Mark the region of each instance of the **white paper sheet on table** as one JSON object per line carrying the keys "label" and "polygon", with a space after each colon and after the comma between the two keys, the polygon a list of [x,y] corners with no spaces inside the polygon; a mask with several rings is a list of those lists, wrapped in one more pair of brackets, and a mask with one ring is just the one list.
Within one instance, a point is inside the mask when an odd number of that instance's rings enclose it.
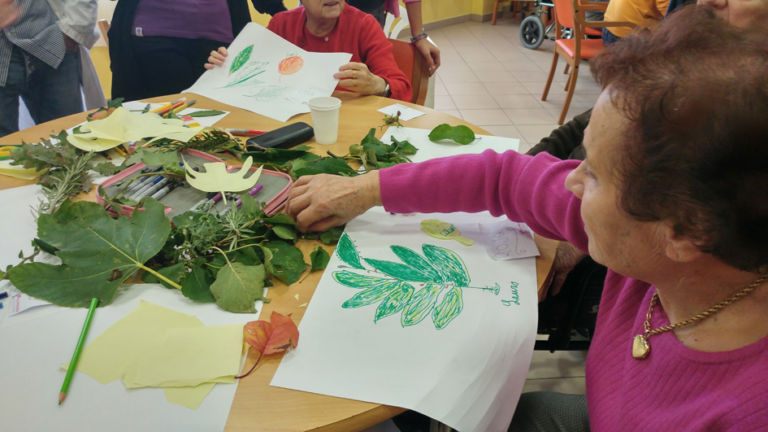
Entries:
{"label": "white paper sheet on table", "polygon": [[[75,372],[66,401],[61,407],[56,404],[58,392],[65,373],[61,368],[70,358],[87,309],[50,306],[30,310],[22,314],[6,318],[0,325],[0,339],[3,345],[3,353],[0,357],[0,404],[4,413],[1,429],[16,432],[52,430],[53,425],[60,430],[132,432],[139,431],[195,431],[206,432],[223,430],[237,385],[216,385],[197,410],[191,410],[167,401],[162,389],[154,388],[127,390],[119,380],[105,385],[80,372]],[[257,319],[263,305],[257,304],[257,314],[235,314],[221,310],[213,303],[200,304],[183,297],[178,291],[154,284],[125,285],[112,304],[96,309],[86,343],[92,340],[135,308],[142,299],[198,318],[206,325],[242,324]]]}
{"label": "white paper sheet on table", "polygon": [[[402,312],[373,321],[380,301],[357,308],[344,308],[340,306],[360,291],[337,282],[332,275],[341,269],[342,261],[334,254],[314,294],[300,325],[301,340],[296,350],[285,355],[271,385],[403,407],[418,411],[461,431],[488,430],[506,430],[523,386],[532,355],[537,319],[535,258],[493,262],[484,247],[482,226],[492,226],[505,219],[479,213],[389,215],[382,208],[374,208],[349,223],[345,231],[354,241],[362,257],[401,262],[391,249],[391,245],[404,246],[425,257],[421,245],[429,244],[452,250],[462,258],[470,276],[470,288],[462,288],[463,306],[460,313],[442,329],[437,329],[432,317],[425,317],[419,324],[403,327],[401,322]],[[388,144],[389,136],[408,140],[419,149],[413,160],[420,161],[451,154],[478,153],[490,148],[499,152],[517,149],[519,140],[486,136],[467,146],[431,143],[427,137],[429,130],[391,126],[381,140]],[[420,230],[421,219],[436,219],[455,224],[463,236],[475,240],[475,246],[467,247],[453,241],[442,241],[429,237]],[[353,269],[345,268],[360,274],[378,275],[374,272]],[[414,290],[422,288],[414,282]]]}
{"label": "white paper sheet on table", "polygon": [[187,92],[197,93],[218,101],[242,108],[284,122],[294,115],[309,112],[307,101],[313,97],[328,96],[332,93],[338,82],[332,75],[352,58],[350,53],[315,53],[306,51],[285,40],[258,24],[249,22],[228,48],[229,54],[225,63],[221,66],[205,72]]}
{"label": "white paper sheet on table", "polygon": [[399,140],[407,140],[418,149],[417,153],[409,158],[414,162],[421,162],[432,158],[452,156],[462,154],[469,154],[480,153],[488,149],[501,153],[508,150],[518,151],[519,145],[519,140],[514,138],[499,137],[484,135],[476,135],[476,140],[469,144],[465,145],[447,142],[437,143],[430,141],[428,137],[430,130],[426,129],[403,127],[389,127],[381,137],[381,141],[389,145],[391,141],[390,137],[394,137]]}
{"label": "white paper sheet on table", "polygon": [[[378,306],[386,300],[355,308],[345,308],[341,306],[361,290],[340,284],[333,277],[343,270],[366,276],[385,276],[373,271],[370,263],[362,260],[366,270],[355,269],[343,263],[336,252],[325,271],[299,327],[301,340],[297,348],[285,355],[271,385],[409,408],[422,413],[461,431],[490,430],[506,430],[524,383],[532,354],[537,318],[535,258],[506,261],[490,261],[484,248],[477,246],[466,247],[456,242],[433,239],[420,231],[421,219],[435,218],[455,224],[464,236],[477,241],[482,236],[479,225],[498,221],[487,213],[389,215],[382,208],[374,208],[349,223],[345,229],[363,258],[402,262],[389,248],[393,245],[404,246],[423,256],[422,245],[427,244],[449,249],[460,256],[470,277],[468,287],[461,288],[464,308],[446,325],[439,330],[431,313],[416,325],[403,326],[404,311],[375,320]],[[454,285],[444,282],[436,305]],[[416,295],[426,284],[411,282]]]}

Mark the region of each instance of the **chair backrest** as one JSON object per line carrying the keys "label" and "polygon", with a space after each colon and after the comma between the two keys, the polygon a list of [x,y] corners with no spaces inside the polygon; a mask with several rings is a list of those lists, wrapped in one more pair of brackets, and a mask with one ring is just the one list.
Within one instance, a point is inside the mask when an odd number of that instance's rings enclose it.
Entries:
{"label": "chair backrest", "polygon": [[110,28],[110,23],[108,20],[104,19],[100,19],[97,23],[100,33],[106,45],[109,46],[108,32]]}
{"label": "chair backrest", "polygon": [[388,12],[386,13],[385,22],[383,29],[387,38],[392,39],[397,39],[401,31],[407,27],[409,27],[409,21],[407,11],[401,4],[399,7],[399,18],[397,18],[392,14]]}
{"label": "chair backrest", "polygon": [[395,60],[399,68],[403,71],[410,81],[412,86],[412,98],[410,102],[423,105],[426,99],[429,78],[424,58],[411,43],[406,42],[393,39],[389,39],[392,47]]}
{"label": "chair backrest", "polygon": [[554,5],[555,15],[558,29],[559,31],[561,26],[569,28],[575,28],[573,2],[575,0],[554,0]]}

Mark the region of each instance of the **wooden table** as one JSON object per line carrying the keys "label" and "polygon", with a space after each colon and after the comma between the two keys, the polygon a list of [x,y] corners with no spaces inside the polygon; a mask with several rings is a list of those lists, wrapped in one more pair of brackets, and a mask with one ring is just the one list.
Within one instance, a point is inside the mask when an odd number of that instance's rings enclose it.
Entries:
{"label": "wooden table", "polygon": [[[269,386],[281,359],[278,355],[264,358],[257,369],[239,383],[226,426],[225,431],[317,431],[360,430],[390,418],[404,411],[400,408]],[[336,92],[343,101],[340,113],[339,138],[336,144],[324,146],[312,142],[313,151],[322,155],[329,150],[337,154],[346,154],[349,146],[360,141],[372,126],[377,128],[377,137],[384,132],[378,128],[383,122],[383,115],[377,110],[394,102],[390,99],[372,96],[358,97],[348,93]],[[289,287],[277,281],[269,291],[270,303],[265,304],[262,315],[268,317],[273,309],[291,316],[299,322],[321,277],[321,272],[316,272]],[[280,122],[197,95],[187,94],[186,96],[197,100],[197,106],[208,109],[220,109],[231,112],[215,126],[226,128],[272,129],[284,125]],[[84,121],[86,114],[80,113],[52,121],[0,138],[0,144],[18,144],[22,142],[34,142]],[[427,114],[404,123],[408,127],[431,129],[440,123],[465,124],[478,133],[488,134],[484,130],[454,117],[420,106],[407,104]],[[536,237],[542,255],[536,259],[539,290],[548,276],[557,245],[557,241]],[[15,187],[33,183],[0,175],[0,189]],[[306,255],[320,243],[312,241],[301,241],[298,245]],[[290,122],[303,121],[311,124],[310,114],[302,114],[292,118]],[[148,100],[157,102],[177,99],[177,94]]]}

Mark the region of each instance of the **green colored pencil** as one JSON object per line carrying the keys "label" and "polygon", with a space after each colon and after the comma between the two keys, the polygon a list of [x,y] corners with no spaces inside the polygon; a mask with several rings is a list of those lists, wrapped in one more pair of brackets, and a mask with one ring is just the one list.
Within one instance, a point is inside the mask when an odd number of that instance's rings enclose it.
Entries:
{"label": "green colored pencil", "polygon": [[68,389],[70,385],[72,377],[77,365],[85,340],[87,336],[94,312],[99,302],[98,298],[92,298],[91,303],[76,346],[73,355],[66,373],[65,378],[60,390],[58,402],[60,406],[62,402],[63,402],[67,395]]}

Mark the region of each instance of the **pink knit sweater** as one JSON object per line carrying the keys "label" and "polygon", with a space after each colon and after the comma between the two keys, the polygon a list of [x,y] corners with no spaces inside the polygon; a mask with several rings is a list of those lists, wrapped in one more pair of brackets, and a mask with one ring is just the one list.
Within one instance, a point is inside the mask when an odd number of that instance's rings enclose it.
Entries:
{"label": "pink knit sweater", "polygon": [[[586,365],[586,385],[591,431],[768,431],[768,337],[748,346],[733,351],[710,353],[696,351],[683,346],[670,331],[656,335],[652,339],[653,349],[648,358],[639,361],[631,357],[632,337],[642,332],[642,326],[654,288],[647,283],[622,276],[609,270],[601,300],[595,334],[588,353]],[[535,232],[546,237],[567,240],[585,251],[587,241],[579,211],[580,201],[564,188],[565,177],[577,165],[578,161],[560,161],[545,153],[532,157],[509,151],[502,155],[487,150],[480,155],[466,155],[429,161],[418,165],[406,164],[380,170],[382,200],[386,210],[397,213],[416,212],[489,211],[495,215],[504,214],[513,220],[526,222]],[[670,323],[661,307],[655,307],[651,324],[653,328]]]}

